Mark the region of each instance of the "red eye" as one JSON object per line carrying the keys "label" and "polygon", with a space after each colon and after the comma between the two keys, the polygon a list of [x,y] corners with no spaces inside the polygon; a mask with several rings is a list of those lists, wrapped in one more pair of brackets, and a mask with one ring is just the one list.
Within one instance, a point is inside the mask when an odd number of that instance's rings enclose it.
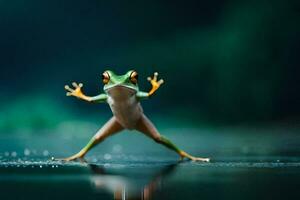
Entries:
{"label": "red eye", "polygon": [[133,71],[130,75],[130,80],[133,84],[137,84],[138,80],[138,73],[135,71]]}
{"label": "red eye", "polygon": [[104,84],[107,84],[109,82],[110,78],[109,74],[107,73],[109,72],[104,72],[102,75],[102,80]]}

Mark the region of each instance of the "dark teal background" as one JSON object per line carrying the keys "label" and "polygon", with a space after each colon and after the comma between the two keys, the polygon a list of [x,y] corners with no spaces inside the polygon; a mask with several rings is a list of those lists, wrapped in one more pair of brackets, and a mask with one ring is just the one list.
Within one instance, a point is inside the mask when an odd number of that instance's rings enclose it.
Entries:
{"label": "dark teal background", "polygon": [[59,0],[49,1],[27,0],[14,1],[2,0],[0,4],[0,64],[1,68],[0,79],[1,98],[0,129],[5,132],[21,128],[34,129],[54,127],[61,121],[78,118],[88,120],[102,117],[106,119],[111,115],[107,106],[90,105],[65,96],[63,86],[73,81],[84,82],[84,92],[90,95],[95,95],[103,91],[100,76],[105,69],[111,69],[121,74],[130,69],[136,69],[140,75],[140,89],[149,90],[150,86],[145,78],[155,71],[159,72],[165,83],[151,100],[143,104],[148,115],[184,121],[194,125],[219,124],[276,123],[280,121],[298,121],[300,113],[299,95],[300,87],[299,74],[300,21],[298,1],[269,1],[265,0],[241,1],[224,1],[220,0],[206,1],[99,1]]}
{"label": "dark teal background", "polygon": [[[296,0],[272,0],[230,1],[220,0],[202,1],[198,0],[148,1],[70,0],[0,0],[0,199],[112,199],[121,188],[127,199],[137,199],[146,191],[154,199],[299,199],[300,157],[300,71],[299,67],[300,37],[300,3]],[[176,144],[181,149],[195,156],[209,157],[212,162],[177,162],[178,155],[137,132],[127,130],[108,139],[90,151],[86,156],[87,162],[66,162],[49,159],[71,156],[85,146],[98,129],[113,115],[107,105],[95,105],[65,96],[64,85],[75,81],[84,83],[84,92],[88,95],[96,95],[102,92],[101,74],[106,68],[121,74],[135,68],[139,73],[139,85],[142,90],[149,91],[150,85],[145,78],[158,71],[165,82],[152,98],[142,103],[146,114],[162,134]]]}

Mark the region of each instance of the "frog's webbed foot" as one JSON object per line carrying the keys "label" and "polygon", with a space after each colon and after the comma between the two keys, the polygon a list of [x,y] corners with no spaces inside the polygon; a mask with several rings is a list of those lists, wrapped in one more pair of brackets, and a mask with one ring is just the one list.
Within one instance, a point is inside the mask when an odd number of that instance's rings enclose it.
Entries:
{"label": "frog's webbed foot", "polygon": [[194,157],[190,158],[192,161],[196,161],[205,162],[210,162],[210,158]]}
{"label": "frog's webbed foot", "polygon": [[72,161],[79,160],[81,162],[86,162],[85,158],[84,160],[84,155],[79,154],[75,154],[75,155],[65,158],[56,158],[52,157],[51,159],[53,160],[64,161],[69,162],[67,161]]}
{"label": "frog's webbed foot", "polygon": [[164,80],[162,79],[161,78],[158,82],[157,80],[158,74],[156,71],[153,76],[153,78],[149,77],[147,79],[151,84],[152,85],[152,89],[148,92],[148,95],[151,96],[160,86],[160,85],[164,83]]}
{"label": "frog's webbed foot", "polygon": [[180,152],[180,161],[182,161],[185,157],[193,161],[208,162],[210,162],[210,158],[206,158],[198,157],[191,156],[191,155],[185,152]]}
{"label": "frog's webbed foot", "polygon": [[81,83],[77,84],[76,82],[73,82],[72,85],[74,88],[74,89],[70,87],[67,85],[65,85],[65,90],[67,90],[67,91],[66,95],[68,96],[72,96],[79,97],[79,98],[83,96],[83,94],[81,90],[81,89],[83,86],[83,84]]}

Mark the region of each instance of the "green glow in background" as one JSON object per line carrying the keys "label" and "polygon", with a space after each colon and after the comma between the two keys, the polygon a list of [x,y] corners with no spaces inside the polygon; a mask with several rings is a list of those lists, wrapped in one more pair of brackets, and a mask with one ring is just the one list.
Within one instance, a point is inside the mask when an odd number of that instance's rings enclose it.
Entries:
{"label": "green glow in background", "polygon": [[77,0],[51,1],[23,0],[25,1],[0,1],[0,64],[1,68],[0,79],[1,98],[0,113],[0,133],[6,133],[20,130],[32,130],[52,128],[66,120],[105,121],[111,114],[107,106],[89,104],[65,97],[63,86],[73,81],[84,82],[84,92],[90,95],[98,94],[103,90],[100,76],[105,69],[110,69],[122,74],[133,68],[140,72],[140,89],[148,90],[150,86],[145,78],[155,71],[159,72],[165,83],[151,100],[143,103],[146,113],[157,121],[161,118],[197,126],[225,124],[264,124],[299,120],[300,110],[299,53],[300,41],[299,37],[300,29],[299,1],[266,1],[256,0],[247,2],[214,0],[210,1],[132,1],[81,1]]}
{"label": "green glow in background", "polygon": [[[115,190],[123,189],[125,195],[141,197],[141,191],[146,191],[156,199],[299,199],[300,157],[300,78],[299,58],[300,46],[300,0],[253,0],[249,1],[217,0],[204,1],[192,0],[111,1],[107,0],[0,0],[0,194],[3,199],[113,199]],[[103,104],[90,104],[65,95],[64,85],[75,81],[84,83],[83,91],[88,95],[95,95],[102,92],[101,73],[108,68],[120,74],[135,68],[139,73],[139,87],[145,91],[150,89],[147,77],[158,71],[165,82],[153,97],[142,102],[145,113],[157,127],[161,134],[192,155],[212,158],[210,163],[177,162],[178,157],[175,153],[156,143],[137,131],[125,131],[106,140],[86,155],[87,163],[51,161],[51,157],[60,158],[69,156],[79,151],[112,114],[108,106]]]}

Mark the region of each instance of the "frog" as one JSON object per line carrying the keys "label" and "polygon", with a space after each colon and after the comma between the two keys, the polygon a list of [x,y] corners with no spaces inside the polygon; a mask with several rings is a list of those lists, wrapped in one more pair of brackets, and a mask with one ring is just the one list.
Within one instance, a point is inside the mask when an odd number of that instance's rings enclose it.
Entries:
{"label": "frog", "polygon": [[163,78],[158,80],[158,72],[154,72],[153,76],[146,78],[151,84],[151,89],[147,92],[139,90],[138,81],[138,74],[136,70],[130,70],[123,75],[119,75],[110,70],[105,70],[101,77],[103,84],[103,92],[95,96],[88,96],[83,93],[83,83],[72,82],[72,87],[65,85],[66,95],[76,97],[87,102],[98,103],[108,103],[113,115],[95,134],[86,145],[78,153],[66,158],[61,159],[65,161],[73,161],[79,159],[83,159],[88,152],[97,145],[99,144],[109,137],[124,130],[135,130],[142,133],[158,143],[175,152],[179,155],[179,160],[187,159],[193,161],[210,162],[209,158],[196,157],[191,155],[179,148],[170,140],[159,132],[155,126],[151,121],[144,113],[141,103],[142,100],[148,99],[153,96],[164,82]]}

